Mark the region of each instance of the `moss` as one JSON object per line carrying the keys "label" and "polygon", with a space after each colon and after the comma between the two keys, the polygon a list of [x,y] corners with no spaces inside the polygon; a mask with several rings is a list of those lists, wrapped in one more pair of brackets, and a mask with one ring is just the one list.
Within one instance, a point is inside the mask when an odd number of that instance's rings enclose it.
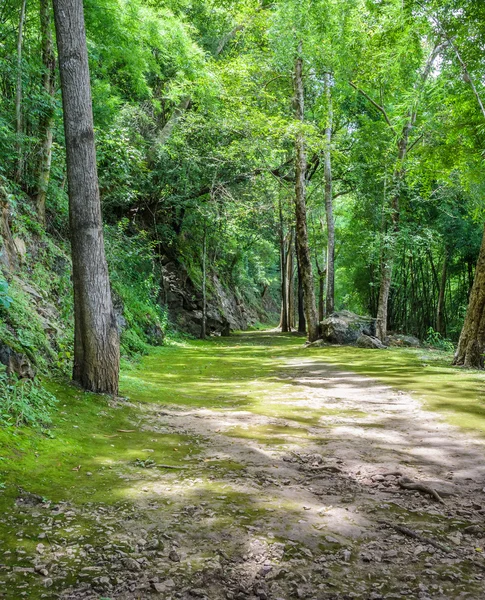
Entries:
{"label": "moss", "polygon": [[136,458],[146,457],[144,450],[151,449],[149,456],[158,463],[178,465],[191,460],[198,450],[189,436],[174,434],[158,435],[146,427],[138,412],[131,406],[111,407],[106,397],[85,393],[73,387],[52,383],[46,387],[58,398],[59,407],[47,436],[26,428],[10,429],[0,428],[0,445],[2,460],[0,464],[0,475],[14,495],[17,487],[29,482],[29,491],[44,496],[52,501],[68,500],[76,502],[99,501],[111,503],[139,494],[138,483],[145,478],[146,473],[137,473],[133,464]]}
{"label": "moss", "polygon": [[426,408],[441,413],[449,423],[477,432],[481,435],[485,435],[485,374],[480,371],[467,370],[452,366],[452,354],[432,349],[390,348],[385,352],[349,347],[328,347],[320,349],[305,349],[305,354],[360,374],[372,377],[393,387],[410,393],[423,401]]}

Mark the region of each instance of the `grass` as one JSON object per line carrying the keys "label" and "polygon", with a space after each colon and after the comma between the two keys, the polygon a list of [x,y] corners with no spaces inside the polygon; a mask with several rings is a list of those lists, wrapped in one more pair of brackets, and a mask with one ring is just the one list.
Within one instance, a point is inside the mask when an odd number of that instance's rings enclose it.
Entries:
{"label": "grass", "polygon": [[303,348],[303,338],[290,335],[273,335],[255,332],[224,339],[185,342],[167,347],[156,348],[135,367],[128,368],[121,375],[121,392],[137,403],[120,403],[113,407],[107,398],[86,393],[67,385],[52,383],[47,387],[60,401],[51,428],[43,434],[28,428],[0,428],[0,480],[6,487],[2,502],[10,495],[9,491],[28,484],[29,490],[53,500],[94,501],[112,502],[132,497],[145,474],[134,472],[133,463],[138,458],[149,458],[164,464],[185,464],[198,454],[200,443],[192,436],[165,432],[156,434],[145,427],[150,415],[143,411],[153,405],[175,407],[186,410],[205,407],[209,409],[246,411],[291,422],[294,426],[282,426],[278,423],[249,429],[234,427],[229,436],[271,444],[283,443],[288,436],[308,438],[307,427],[324,422],[325,416],[361,416],[345,410],[312,408],[303,413],[294,401],[299,389],[287,384],[284,361],[293,358],[314,358],[376,379],[402,390],[411,392],[423,400],[428,408],[442,413],[449,422],[485,435],[485,377],[483,373],[463,370],[450,366],[451,357],[436,351],[424,349],[394,349],[378,351],[347,347]]}

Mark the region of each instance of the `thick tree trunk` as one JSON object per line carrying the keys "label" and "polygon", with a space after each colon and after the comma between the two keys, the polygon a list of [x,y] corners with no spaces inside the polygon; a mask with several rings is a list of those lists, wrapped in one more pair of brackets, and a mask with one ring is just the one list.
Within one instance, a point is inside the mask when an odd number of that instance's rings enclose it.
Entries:
{"label": "thick tree trunk", "polygon": [[51,24],[50,4],[49,0],[40,0],[40,17],[42,52],[42,60],[44,69],[43,82],[44,90],[50,99],[51,103],[48,111],[41,117],[39,127],[42,144],[38,169],[37,180],[37,189],[35,195],[36,208],[39,221],[44,227],[46,222],[46,196],[49,183],[51,166],[54,122],[55,71],[55,56],[52,37]]}
{"label": "thick tree trunk", "polygon": [[22,59],[23,31],[25,22],[26,0],[22,0],[19,22],[17,41],[17,75],[16,86],[15,109],[17,143],[17,150],[18,152],[16,177],[18,182],[20,182],[22,178],[23,168],[23,152],[21,139],[22,133]]}
{"label": "thick tree trunk", "polygon": [[333,212],[332,175],[331,153],[333,113],[331,90],[331,77],[328,72],[325,76],[325,90],[327,98],[327,109],[328,113],[325,131],[324,170],[325,186],[325,203],[327,230],[326,292],[326,315],[330,315],[334,312],[335,296],[334,288],[335,274],[335,224]]}
{"label": "thick tree trunk", "polygon": [[475,276],[468,307],[462,331],[460,337],[457,350],[455,355],[454,364],[471,368],[483,368],[484,364],[485,338],[485,230],[475,272]]}
{"label": "thick tree trunk", "polygon": [[105,256],[96,160],[90,83],[82,0],[53,0],[63,102],[68,184],[75,315],[75,333],[73,378],[84,388],[92,391],[116,394],[118,390],[119,362],[119,339],[116,320],[112,303],[107,264]]}
{"label": "thick tree trunk", "polygon": [[[296,229],[296,247],[303,290],[305,314],[309,341],[315,341],[319,336],[319,328],[315,297],[313,274],[308,238],[306,214],[306,175],[307,165],[304,136],[302,131],[298,131],[295,143],[296,157],[295,173],[296,183],[295,187]],[[304,89],[302,72],[301,43],[299,43],[298,56],[295,62],[295,71],[294,75],[296,118],[303,123],[304,119]]]}
{"label": "thick tree trunk", "polygon": [[207,228],[205,223],[204,225],[203,238],[202,261],[202,300],[203,304],[202,309],[202,318],[200,338],[204,339],[206,338],[207,320],[207,272],[206,268],[207,254]]}
{"label": "thick tree trunk", "polygon": [[379,290],[378,305],[376,321],[376,335],[384,344],[387,337],[387,330],[388,312],[389,298],[392,279],[392,274],[394,261],[390,253],[386,252],[386,256],[383,255],[381,262],[380,285]]}
{"label": "thick tree trunk", "polygon": [[439,291],[437,308],[436,323],[436,329],[442,336],[446,336],[445,309],[445,297],[447,278],[448,254],[446,249],[444,255],[439,287]]}

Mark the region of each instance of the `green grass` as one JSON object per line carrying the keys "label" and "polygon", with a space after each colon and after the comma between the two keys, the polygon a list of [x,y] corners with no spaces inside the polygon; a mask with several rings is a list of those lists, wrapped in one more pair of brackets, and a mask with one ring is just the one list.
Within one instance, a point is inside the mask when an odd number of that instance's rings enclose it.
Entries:
{"label": "green grass", "polygon": [[[234,428],[229,436],[271,444],[284,443],[287,438],[309,437],[306,426],[325,425],[325,416],[360,417],[356,412],[314,408],[303,412],[293,400],[299,390],[286,381],[285,359],[314,358],[351,371],[373,377],[396,388],[413,393],[424,401],[427,408],[441,412],[450,422],[485,435],[485,377],[483,373],[458,369],[450,366],[451,357],[440,352],[424,349],[391,349],[383,352],[347,347],[303,348],[303,338],[291,335],[277,335],[255,332],[224,339],[192,341],[155,349],[136,366],[123,370],[120,392],[140,404],[120,403],[113,408],[107,398],[85,393],[71,386],[53,383],[47,387],[59,400],[51,428],[44,434],[28,428],[0,428],[0,481],[6,485],[3,500],[21,486],[55,501],[63,499],[79,502],[97,501],[112,502],[136,496],[146,473],[136,473],[133,463],[136,458],[150,458],[159,463],[186,464],[198,453],[200,444],[192,436],[169,433],[157,434],[145,428],[151,417],[146,410],[152,405],[175,407],[179,409],[201,408],[246,411],[290,422],[288,427],[279,423],[250,429]],[[135,431],[124,434],[120,429]]]}

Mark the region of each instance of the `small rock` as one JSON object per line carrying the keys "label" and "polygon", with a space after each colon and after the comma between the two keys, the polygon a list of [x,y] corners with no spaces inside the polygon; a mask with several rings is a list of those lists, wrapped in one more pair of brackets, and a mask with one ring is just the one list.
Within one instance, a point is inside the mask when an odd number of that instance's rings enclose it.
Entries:
{"label": "small rock", "polygon": [[50,588],[53,584],[53,580],[50,578],[46,578],[45,580],[44,578],[43,584],[45,588]]}
{"label": "small rock", "polygon": [[168,557],[171,561],[176,562],[180,562],[181,559],[179,555],[175,550],[171,550]]}

